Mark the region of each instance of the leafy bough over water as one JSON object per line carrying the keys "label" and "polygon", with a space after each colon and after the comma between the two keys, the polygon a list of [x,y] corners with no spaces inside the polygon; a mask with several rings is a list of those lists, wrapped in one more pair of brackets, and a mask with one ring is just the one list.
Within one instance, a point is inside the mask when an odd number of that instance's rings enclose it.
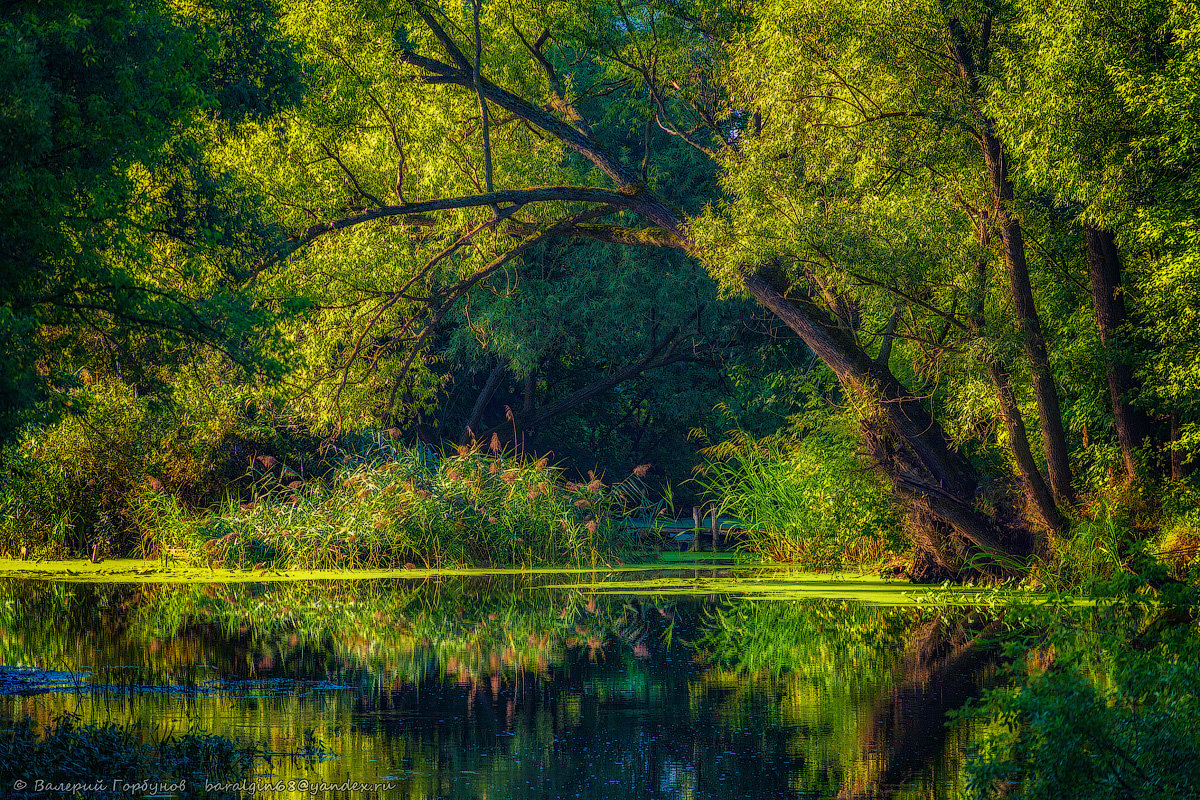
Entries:
{"label": "leafy bough over water", "polygon": [[1145,575],[1124,575],[1106,586],[1107,598],[1086,613],[1071,613],[1058,603],[1027,610],[1022,636],[1009,636],[1009,684],[990,693],[982,704],[963,713],[985,724],[985,733],[965,771],[971,796],[984,799],[1017,797],[1035,800],[1069,797],[1091,800],[1190,798],[1200,796],[1200,633],[1194,613],[1200,605],[1200,590],[1191,584],[1168,581],[1161,567],[1148,566]]}

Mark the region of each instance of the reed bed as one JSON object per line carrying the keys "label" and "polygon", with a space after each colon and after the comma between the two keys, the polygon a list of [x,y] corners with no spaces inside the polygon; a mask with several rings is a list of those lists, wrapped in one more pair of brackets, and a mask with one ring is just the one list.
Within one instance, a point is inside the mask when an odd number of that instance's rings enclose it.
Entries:
{"label": "reed bed", "polygon": [[264,473],[252,502],[227,502],[214,512],[198,517],[187,516],[164,494],[153,499],[150,510],[160,545],[194,564],[233,568],[370,568],[571,565],[604,564],[632,547],[634,538],[624,519],[641,493],[634,490],[638,476],[611,487],[593,474],[588,482],[570,482],[546,459],[524,460],[474,447],[445,453],[378,442],[363,454],[346,454],[341,466],[320,479],[305,481],[270,462],[260,465]]}
{"label": "reed bed", "polygon": [[847,438],[823,431],[813,432],[796,442],[767,438],[758,441],[739,431],[732,431],[724,442],[701,451],[708,457],[695,478],[704,496],[717,506],[720,514],[729,514],[743,520],[747,528],[739,548],[761,559],[802,565],[814,569],[839,569],[879,563],[907,550],[908,544],[901,532],[898,513],[874,474],[861,462]]}

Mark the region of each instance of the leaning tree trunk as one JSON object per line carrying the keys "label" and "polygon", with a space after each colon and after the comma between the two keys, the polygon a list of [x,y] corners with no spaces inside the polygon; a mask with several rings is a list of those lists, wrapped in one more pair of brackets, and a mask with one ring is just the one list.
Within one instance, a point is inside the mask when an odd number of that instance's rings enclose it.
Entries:
{"label": "leaning tree trunk", "polygon": [[1147,427],[1145,416],[1130,404],[1130,396],[1135,386],[1133,372],[1128,362],[1117,352],[1121,328],[1127,314],[1121,291],[1121,263],[1113,233],[1085,223],[1085,236],[1088,255],[1091,292],[1105,360],[1106,374],[1112,404],[1114,424],[1128,479],[1132,482],[1136,477],[1136,451],[1146,437]]}
{"label": "leaning tree trunk", "polygon": [[745,279],[746,287],[755,299],[793,330],[822,362],[829,366],[844,388],[871,401],[878,410],[878,422],[864,429],[866,444],[907,509],[925,552],[947,575],[962,567],[955,560],[990,562],[991,571],[1002,571],[997,565],[1029,553],[1027,533],[1003,529],[974,508],[978,477],[970,463],[950,447],[945,432],[920,401],[907,391],[886,366],[871,358],[834,319],[807,297],[789,298],[764,275],[752,272]]}
{"label": "leaning tree trunk", "polygon": [[1001,415],[1023,485],[1041,520],[1054,533],[1064,533],[1067,525],[1034,459],[1029,446],[1025,425],[1016,402],[1009,374],[999,364],[987,363],[988,374],[997,393]]}
{"label": "leaning tree trunk", "polygon": [[503,364],[497,364],[489,374],[484,386],[479,394],[461,433],[459,441],[460,444],[469,444],[477,436],[484,411],[494,395],[505,370]]}

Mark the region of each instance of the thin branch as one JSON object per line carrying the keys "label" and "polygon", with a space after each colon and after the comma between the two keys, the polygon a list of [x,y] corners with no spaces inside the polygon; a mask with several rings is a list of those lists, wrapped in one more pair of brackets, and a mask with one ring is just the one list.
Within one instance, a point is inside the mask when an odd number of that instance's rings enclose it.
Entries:
{"label": "thin branch", "polygon": [[[489,193],[494,192],[492,158],[489,127],[489,117],[487,105],[482,89],[480,66],[482,48],[479,16],[482,0],[472,0],[474,39],[474,54],[472,71],[479,108],[484,156],[485,189]],[[498,213],[497,209],[493,207],[494,212]]]}
{"label": "thin branch", "polygon": [[372,194],[365,191],[359,183],[356,177],[342,161],[338,155],[326,145],[322,142],[321,147],[329,159],[333,159],[350,180],[360,196],[370,201],[377,207],[382,207],[384,204],[376,197]]}
{"label": "thin branch", "polygon": [[591,127],[580,113],[575,105],[568,100],[561,79],[553,66],[541,50],[550,32],[545,29],[535,42],[531,44],[517,25],[510,6],[510,19],[513,30],[526,48],[540,64],[548,80],[550,91],[552,108],[563,114],[587,137],[594,138]]}
{"label": "thin branch", "polygon": [[601,203],[621,208],[633,209],[639,205],[636,197],[630,193],[591,187],[571,187],[567,186],[506,190],[484,194],[431,200],[376,208],[336,220],[311,226],[289,242],[280,257],[285,257],[303,248],[322,235],[382,219],[402,217],[415,218],[430,212],[448,210],[513,204],[519,206],[539,202],[568,202]]}

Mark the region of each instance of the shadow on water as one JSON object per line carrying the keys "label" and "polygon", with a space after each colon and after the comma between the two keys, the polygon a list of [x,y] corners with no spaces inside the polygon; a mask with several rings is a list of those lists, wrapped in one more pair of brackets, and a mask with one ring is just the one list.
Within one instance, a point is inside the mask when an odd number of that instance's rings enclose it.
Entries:
{"label": "shadow on water", "polygon": [[0,711],[10,725],[27,714],[42,723],[65,710],[95,721],[124,721],[225,734],[276,753],[295,753],[317,738],[332,757],[312,763],[275,759],[271,777],[395,782],[401,797],[789,797],[950,796],[961,736],[947,735],[946,714],[978,692],[996,657],[985,636],[993,623],[967,614],[861,604],[850,600],[749,600],[729,597],[657,598],[597,592],[593,585],[563,586],[562,577],[509,575],[424,580],[272,584],[104,585],[0,581],[0,686]]}

